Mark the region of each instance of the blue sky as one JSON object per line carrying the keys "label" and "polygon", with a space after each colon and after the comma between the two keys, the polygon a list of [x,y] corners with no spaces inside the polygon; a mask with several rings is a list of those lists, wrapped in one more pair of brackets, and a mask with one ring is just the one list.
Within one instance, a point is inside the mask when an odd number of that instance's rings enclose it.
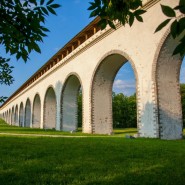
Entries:
{"label": "blue sky", "polygon": [[[4,85],[0,86],[0,96],[9,96],[15,91],[34,73],[46,62],[63,46],[72,38],[86,26],[93,19],[89,19],[90,12],[86,9],[89,7],[89,0],[67,0],[63,1],[59,0],[54,0],[63,6],[57,10],[57,16],[52,15],[48,17],[45,26],[51,31],[48,33],[48,37],[44,38],[44,43],[40,43],[40,47],[42,52],[41,55],[35,52],[31,53],[29,61],[25,64],[22,60],[16,61],[15,57],[11,57],[11,64],[15,67],[13,70],[13,76],[15,80],[11,86],[6,86]],[[135,79],[132,68],[129,63],[126,63],[119,71],[115,79],[113,90],[117,93],[122,92],[127,95],[133,94],[135,91]],[[181,68],[181,78],[180,76],[181,82],[185,82],[185,76],[184,78],[185,70],[185,61]],[[4,49],[1,45],[0,50],[2,56],[10,57],[4,53]]]}

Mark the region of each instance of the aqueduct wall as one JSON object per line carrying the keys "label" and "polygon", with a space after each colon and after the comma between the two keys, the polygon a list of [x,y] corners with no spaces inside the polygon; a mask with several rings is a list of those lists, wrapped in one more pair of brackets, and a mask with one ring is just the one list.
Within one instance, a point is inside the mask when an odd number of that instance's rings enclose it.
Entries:
{"label": "aqueduct wall", "polygon": [[182,60],[179,56],[171,56],[173,48],[178,43],[170,38],[168,27],[159,32],[154,34],[156,27],[167,18],[161,12],[160,4],[169,5],[173,7],[178,4],[178,0],[147,0],[143,7],[148,12],[143,15],[144,23],[135,22],[133,26],[126,25],[125,27],[117,25],[117,29],[113,30],[108,27],[102,31],[98,29],[97,24],[98,18],[93,21],[59,51],[2,105],[0,111],[1,115],[9,124],[33,127],[62,129],[66,131],[76,129],[77,125],[77,92],[81,86],[83,97],[83,127],[82,129],[84,133],[95,133],[112,134],[112,89],[113,81],[117,72],[124,63],[130,62],[134,70],[136,81],[138,136],[145,137],[169,139],[178,139],[182,138],[182,109],[180,100],[179,81],[179,71]]}

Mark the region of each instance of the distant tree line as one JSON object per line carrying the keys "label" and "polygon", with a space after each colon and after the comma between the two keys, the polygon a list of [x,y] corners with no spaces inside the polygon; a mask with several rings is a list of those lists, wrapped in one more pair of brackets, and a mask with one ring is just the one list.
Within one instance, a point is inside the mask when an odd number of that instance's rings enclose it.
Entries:
{"label": "distant tree line", "polygon": [[[112,98],[113,116],[113,127],[116,128],[122,128],[137,127],[137,119],[136,94],[130,96],[126,96],[122,93],[116,94],[114,91],[112,94]],[[182,108],[183,120],[183,125],[185,128],[185,84],[182,84],[180,85],[181,95]],[[78,98],[78,127],[82,127],[82,93],[80,90]]]}
{"label": "distant tree line", "polygon": [[135,94],[131,96],[126,96],[122,93],[117,94],[113,92],[112,94],[112,98],[113,116],[113,127],[116,128],[122,128],[137,127],[137,120],[136,103],[136,94]]}

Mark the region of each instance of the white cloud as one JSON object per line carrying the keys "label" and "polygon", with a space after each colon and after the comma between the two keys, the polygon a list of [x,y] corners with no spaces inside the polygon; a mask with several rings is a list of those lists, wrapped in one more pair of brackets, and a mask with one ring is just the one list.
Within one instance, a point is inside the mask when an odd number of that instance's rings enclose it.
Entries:
{"label": "white cloud", "polygon": [[113,87],[113,91],[115,91],[117,93],[122,93],[126,95],[130,95],[134,93],[135,93],[135,81],[133,80],[127,81],[119,79],[118,79],[114,81]]}

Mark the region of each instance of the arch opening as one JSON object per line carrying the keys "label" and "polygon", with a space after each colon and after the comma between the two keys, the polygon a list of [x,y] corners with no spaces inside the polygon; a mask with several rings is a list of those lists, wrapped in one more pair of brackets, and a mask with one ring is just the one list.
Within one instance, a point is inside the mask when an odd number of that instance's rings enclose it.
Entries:
{"label": "arch opening", "polygon": [[78,127],[83,125],[80,123],[82,116],[77,114],[81,114],[83,113],[79,111],[82,109],[78,109],[78,105],[80,106],[82,103],[82,90],[80,90],[81,85],[80,81],[77,76],[73,75],[69,76],[64,85],[64,87],[61,96],[61,116],[62,114],[61,121],[61,130],[66,131],[77,131]]}
{"label": "arch opening", "polygon": [[185,71],[185,58],[184,56],[182,63],[180,73],[180,87],[181,97],[182,111],[183,126],[184,129],[185,127],[185,75],[184,77]]}
{"label": "arch opening", "polygon": [[120,131],[124,128],[137,128],[137,121],[136,92],[136,86],[134,72],[132,67],[130,63],[126,62],[118,71],[114,80],[112,92],[112,106],[113,128]]}
{"label": "arch opening", "polygon": [[23,104],[22,101],[20,105],[19,116],[19,126],[22,127],[23,127],[24,119],[24,115]]}
{"label": "arch opening", "polygon": [[40,128],[41,116],[41,104],[40,97],[37,93],[34,99],[33,106],[33,114],[32,127],[35,128]]}
{"label": "arch opening", "polygon": [[55,129],[56,127],[56,96],[53,88],[51,86],[47,91],[45,96],[44,105],[44,129]]}
{"label": "arch opening", "polygon": [[14,122],[16,126],[19,126],[18,117],[18,105],[16,105],[15,109],[15,113]]}
{"label": "arch opening", "polygon": [[9,109],[9,112],[8,123],[11,124],[11,109]]}
{"label": "arch opening", "polygon": [[92,103],[92,118],[91,116],[92,124],[92,133],[103,134],[112,134],[113,132],[113,122],[112,101],[112,89],[114,80],[120,68],[127,62],[128,62],[128,59],[123,56],[123,55],[116,53],[110,55],[103,59],[96,70],[95,74],[92,81],[92,95],[91,99]]}
{"label": "arch opening", "polygon": [[25,109],[25,114],[24,127],[30,127],[31,125],[31,104],[29,99],[27,99]]}
{"label": "arch opening", "polygon": [[6,123],[8,123],[8,111],[6,111]]}
{"label": "arch opening", "polygon": [[157,95],[158,109],[159,131],[159,137],[163,139],[181,139],[182,137],[182,110],[180,90],[180,82],[179,80],[181,64],[182,64],[182,59],[180,55],[176,55],[172,56],[172,54],[178,42],[175,40],[170,36],[168,36],[164,42],[161,48],[158,58],[156,68],[156,75]]}
{"label": "arch opening", "polygon": [[1,119],[2,117],[5,122],[6,118],[6,112],[3,112]]}
{"label": "arch opening", "polygon": [[14,107],[12,107],[11,116],[11,125],[14,125]]}

